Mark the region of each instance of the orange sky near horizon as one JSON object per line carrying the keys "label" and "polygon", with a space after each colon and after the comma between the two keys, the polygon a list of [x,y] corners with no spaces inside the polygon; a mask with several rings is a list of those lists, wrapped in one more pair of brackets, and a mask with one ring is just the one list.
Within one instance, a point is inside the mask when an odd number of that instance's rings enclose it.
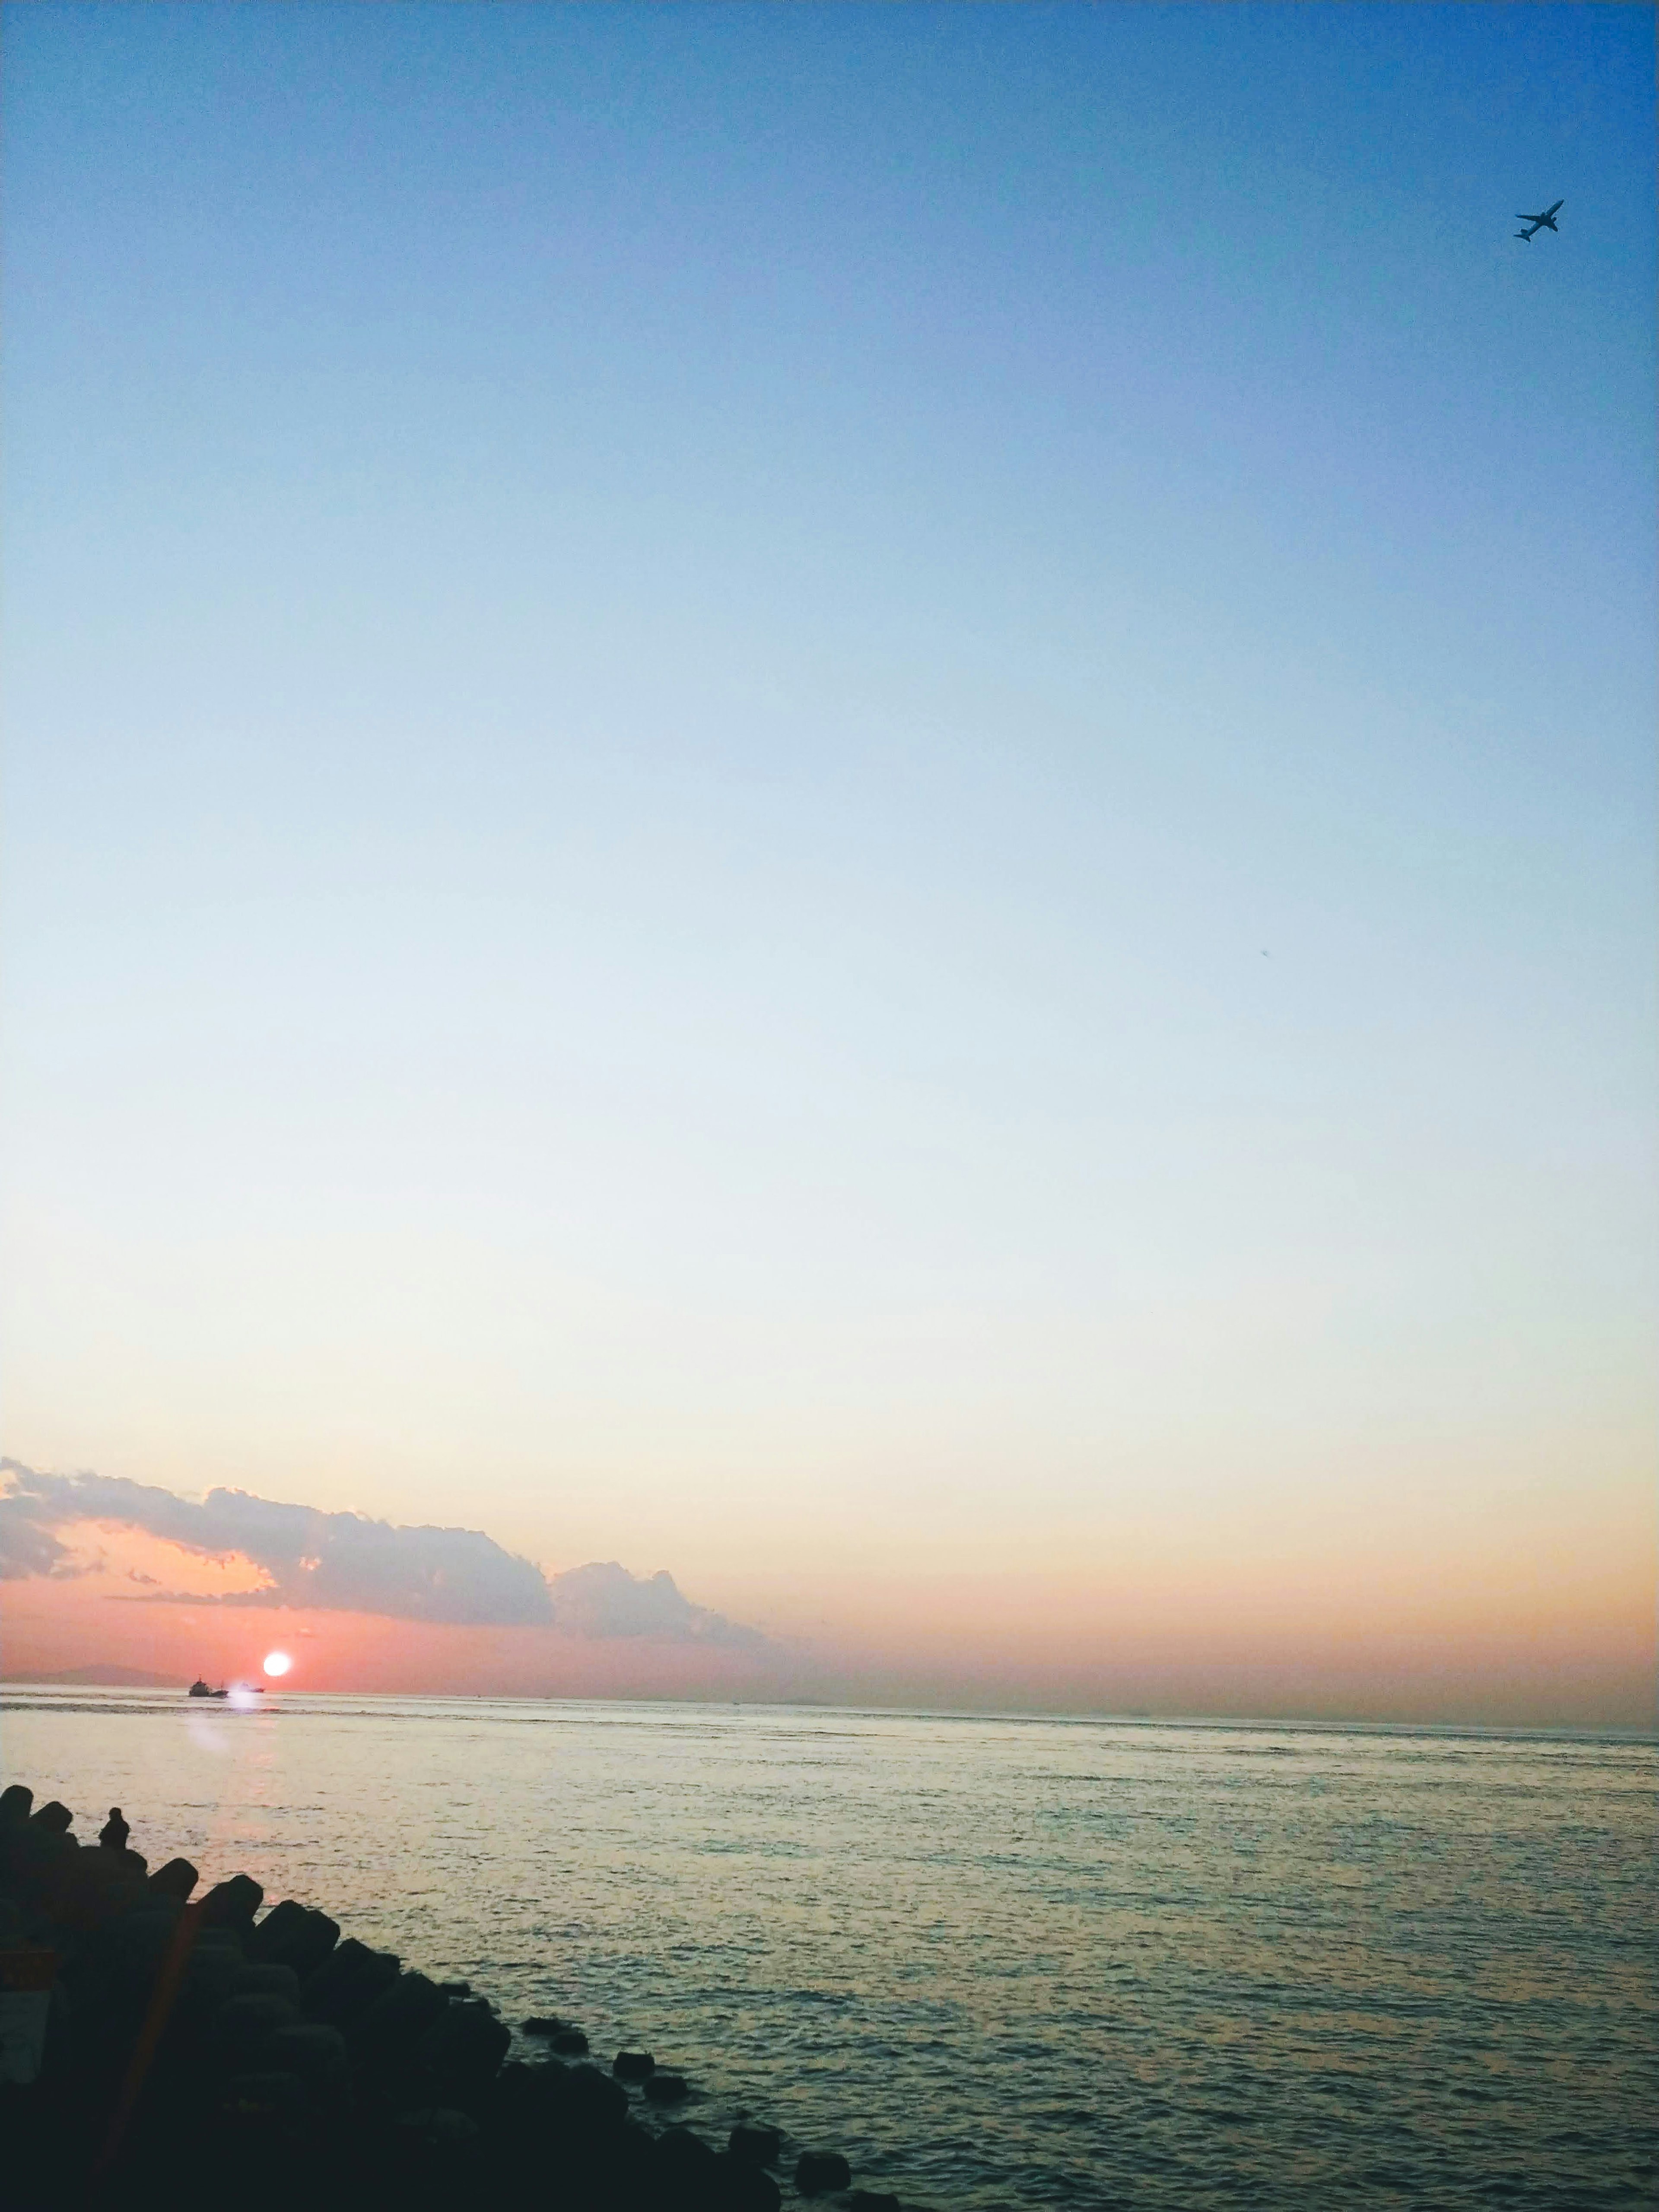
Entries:
{"label": "orange sky near horizon", "polygon": [[963,1573],[870,1583],[831,1626],[783,1635],[765,1656],[638,1638],[582,1638],[546,1626],[437,1626],[356,1613],[145,1601],[149,1586],[214,1595],[258,1588],[264,1577],[247,1559],[207,1559],[143,1534],[85,1524],[69,1531],[76,1575],[9,1583],[0,1615],[5,1674],[117,1663],[188,1679],[257,1680],[264,1653],[279,1646],[295,1657],[289,1689],[441,1695],[800,1697],[925,1705],[1395,1719],[1494,1725],[1650,1727],[1656,1650],[1650,1562],[1635,1553],[1594,1583],[1567,1572],[1548,1584],[1494,1571],[1450,1609],[1444,1574],[1411,1584],[1395,1569],[1358,1562],[1339,1581],[1310,1565],[1303,1589],[1206,1571],[1177,1595],[1170,1588],[1103,1589],[1074,1576],[1007,1583]]}

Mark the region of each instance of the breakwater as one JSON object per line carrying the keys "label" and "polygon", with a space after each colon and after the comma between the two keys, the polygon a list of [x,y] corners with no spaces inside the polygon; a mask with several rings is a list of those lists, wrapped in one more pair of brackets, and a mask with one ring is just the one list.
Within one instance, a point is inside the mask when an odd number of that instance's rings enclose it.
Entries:
{"label": "breakwater", "polygon": [[196,1867],[178,1857],[152,1870],[114,1816],[96,1844],[80,1843],[70,1808],[15,1784],[0,1794],[0,1958],[5,2037],[0,2094],[8,2203],[20,2208],[93,2204],[316,2208],[549,2203],[578,2212],[778,2212],[784,2198],[827,2200],[848,2212],[900,2212],[896,2196],[857,2189],[846,2159],[830,2146],[796,2144],[760,2118],[739,2122],[716,2144],[678,2116],[694,2084],[641,2048],[618,2051],[608,2069],[594,2063],[577,2021],[544,2014],[521,2023],[545,2054],[532,2062],[510,2057],[514,2034],[487,1994],[441,1981],[351,1937],[321,1908],[286,1899],[267,1908],[260,1884],[238,1873],[204,1888]]}

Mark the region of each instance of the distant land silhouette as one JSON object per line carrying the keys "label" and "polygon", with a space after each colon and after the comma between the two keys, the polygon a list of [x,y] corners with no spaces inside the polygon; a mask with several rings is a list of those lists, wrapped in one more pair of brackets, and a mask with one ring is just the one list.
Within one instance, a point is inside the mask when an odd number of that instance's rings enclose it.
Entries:
{"label": "distant land silhouette", "polygon": [[159,1673],[112,1663],[97,1663],[69,1668],[0,1674],[0,1685],[55,1685],[167,1689],[185,1687],[176,1674]]}

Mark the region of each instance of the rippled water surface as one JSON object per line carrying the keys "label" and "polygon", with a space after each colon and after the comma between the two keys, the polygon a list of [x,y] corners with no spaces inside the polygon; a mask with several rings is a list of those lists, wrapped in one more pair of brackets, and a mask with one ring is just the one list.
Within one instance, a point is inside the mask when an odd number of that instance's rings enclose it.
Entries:
{"label": "rippled water surface", "polygon": [[599,2056],[638,2039],[699,2085],[690,2121],[712,2134],[744,2111],[852,2158],[857,2179],[927,2207],[1295,2205],[1595,2206],[1655,2202],[1654,1747],[1625,1741],[641,1705],[283,1697],[249,1714],[149,1693],[21,1691],[3,1692],[4,1771],[71,1804],[85,1835],[119,1802],[152,1865],[181,1850],[213,1879],[236,1869],[329,1911],[353,1934],[497,1999],[509,2020],[554,2010],[579,2021]]}

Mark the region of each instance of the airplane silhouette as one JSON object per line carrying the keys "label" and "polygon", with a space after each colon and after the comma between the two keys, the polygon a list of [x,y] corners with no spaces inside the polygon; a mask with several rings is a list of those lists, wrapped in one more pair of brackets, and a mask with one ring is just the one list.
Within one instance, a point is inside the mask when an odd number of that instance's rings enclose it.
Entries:
{"label": "airplane silhouette", "polygon": [[1559,199],[1547,211],[1534,216],[1519,215],[1516,219],[1529,225],[1529,228],[1516,233],[1514,236],[1528,243],[1538,230],[1547,228],[1553,232],[1559,231],[1554,217],[1565,203]]}

